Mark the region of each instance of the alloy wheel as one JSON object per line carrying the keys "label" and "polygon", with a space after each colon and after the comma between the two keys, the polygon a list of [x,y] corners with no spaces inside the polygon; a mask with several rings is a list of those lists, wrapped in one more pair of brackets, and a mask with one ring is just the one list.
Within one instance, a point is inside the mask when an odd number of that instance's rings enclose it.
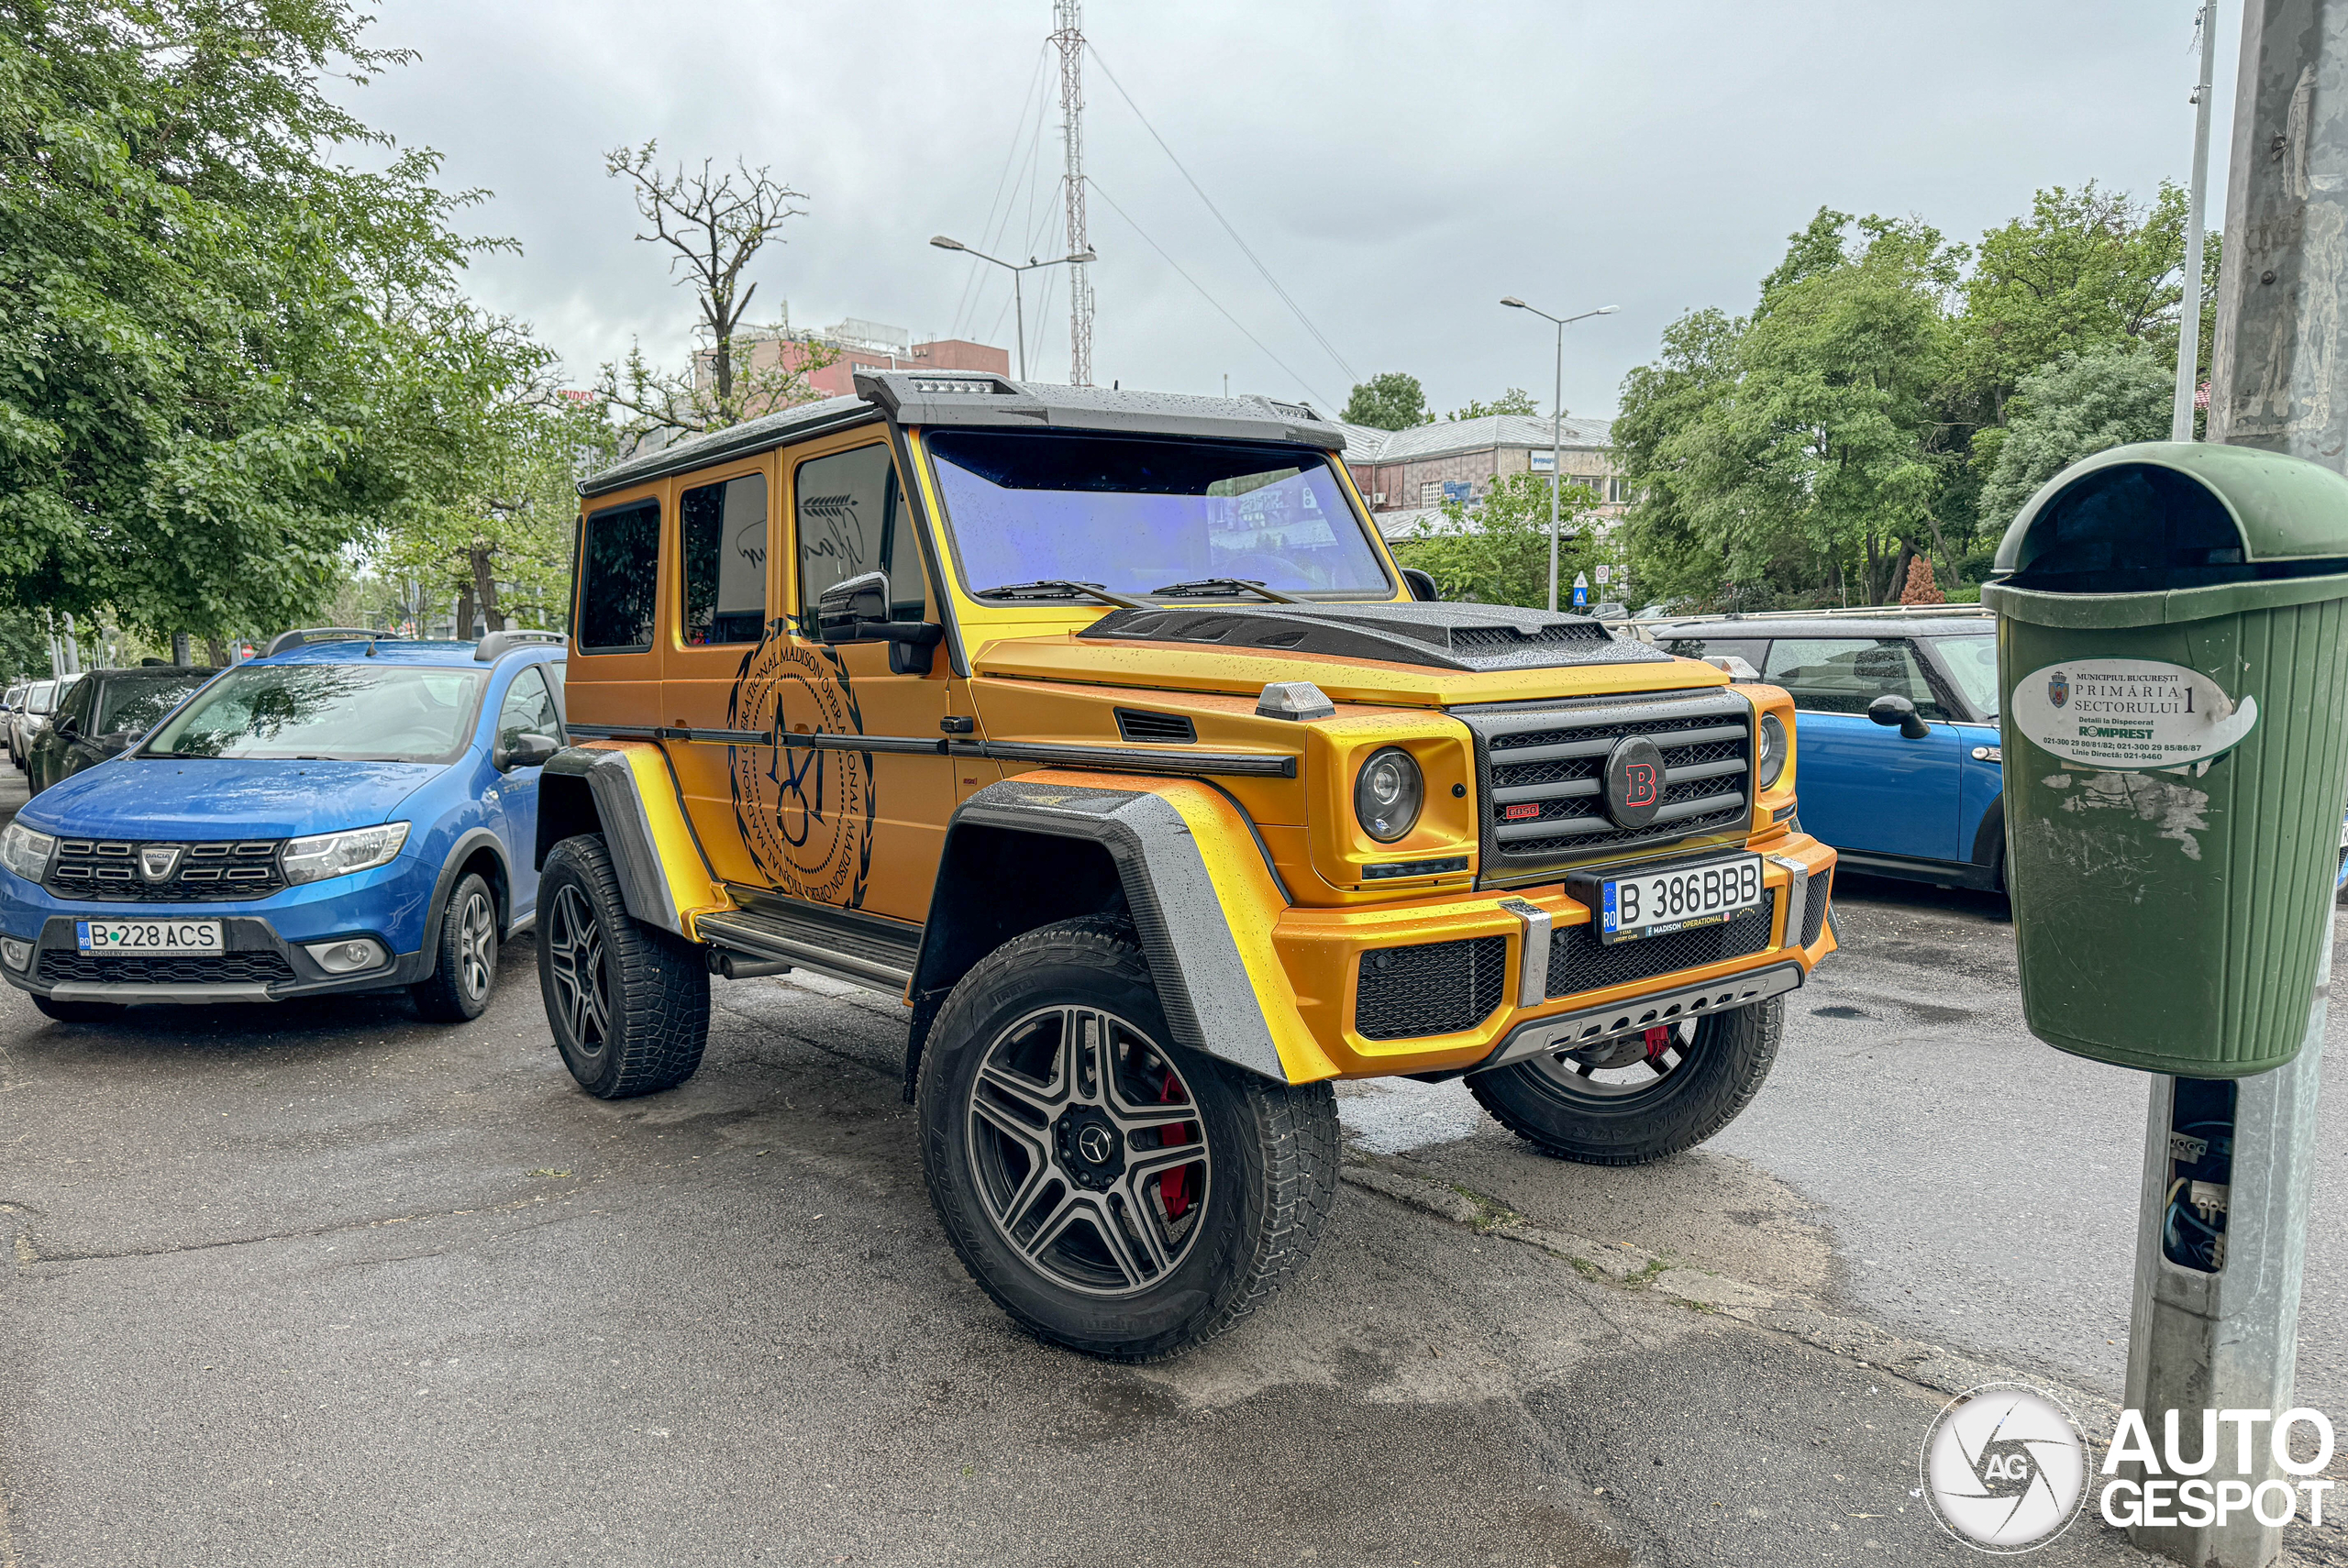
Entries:
{"label": "alloy wheel", "polygon": [[577,1049],[588,1055],[600,1055],[608,1041],[611,1017],[602,930],[583,892],[567,884],[557,890],[545,933],[557,1006],[565,1027]]}
{"label": "alloy wheel", "polygon": [[985,1211],[998,1235],[1031,1267],[1056,1284],[1093,1297],[1130,1296],[1158,1283],[1181,1263],[1199,1235],[1212,1191],[1213,1162],[1193,1094],[1166,1053],[1129,1021],[1099,1009],[1062,1005],[1030,1012],[1003,1030],[987,1045],[970,1086],[966,1110],[969,1160]]}
{"label": "alloy wheel", "polygon": [[489,897],[477,889],[467,899],[460,912],[458,937],[460,983],[468,999],[477,1002],[488,995],[494,966],[494,922]]}
{"label": "alloy wheel", "polygon": [[1543,1081],[1576,1099],[1619,1101],[1657,1092],[1689,1063],[1697,1050],[1695,1022],[1686,1021],[1624,1034],[1578,1050],[1535,1055],[1529,1062]]}

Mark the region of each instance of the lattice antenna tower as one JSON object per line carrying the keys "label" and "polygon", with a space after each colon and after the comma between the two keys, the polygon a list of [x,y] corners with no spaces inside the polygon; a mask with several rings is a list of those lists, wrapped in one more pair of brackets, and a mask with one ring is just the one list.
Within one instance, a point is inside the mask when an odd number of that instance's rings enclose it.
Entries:
{"label": "lattice antenna tower", "polygon": [[[1065,154],[1066,255],[1082,255],[1088,248],[1085,181],[1082,165],[1082,109],[1081,62],[1085,40],[1080,29],[1080,0],[1054,0],[1055,30],[1050,39],[1059,50]],[[1077,386],[1091,386],[1093,302],[1086,263],[1077,262],[1069,266],[1070,345],[1070,381]]]}

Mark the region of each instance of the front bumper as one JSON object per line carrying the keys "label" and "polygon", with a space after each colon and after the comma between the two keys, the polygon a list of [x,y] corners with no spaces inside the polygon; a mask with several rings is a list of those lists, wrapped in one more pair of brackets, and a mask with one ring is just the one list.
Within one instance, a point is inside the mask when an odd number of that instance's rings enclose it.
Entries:
{"label": "front bumper", "polygon": [[[425,978],[431,966],[421,951],[400,955],[372,969],[331,975],[312,959],[302,943],[285,939],[265,917],[223,915],[216,911],[197,917],[222,921],[223,953],[197,957],[150,959],[127,955],[93,958],[79,952],[75,915],[52,915],[42,923],[28,964],[21,970],[0,958],[0,976],[20,989],[61,1000],[127,1003],[153,1002],[199,1004],[286,1000],[307,996],[370,991],[404,986]],[[385,940],[381,933],[355,928],[334,935]],[[92,913],[78,918],[132,918]]]}
{"label": "front bumper", "polygon": [[[1296,994],[1300,1018],[1340,1076],[1455,1075],[1504,1066],[1545,1051],[1593,1044],[1614,1035],[1755,1004],[1795,989],[1837,943],[1826,914],[1836,853],[1805,834],[1789,830],[1744,846],[1762,855],[1767,912],[1733,934],[1722,927],[1703,928],[1687,943],[1661,936],[1599,951],[1589,936],[1589,911],[1561,885],[1459,894],[1347,910],[1288,910],[1273,938]],[[1400,963],[1425,975],[1425,1023],[1397,1022],[1390,1009],[1376,1017],[1380,984],[1364,985],[1365,966]],[[1678,962],[1690,953],[1718,955],[1696,963]]]}

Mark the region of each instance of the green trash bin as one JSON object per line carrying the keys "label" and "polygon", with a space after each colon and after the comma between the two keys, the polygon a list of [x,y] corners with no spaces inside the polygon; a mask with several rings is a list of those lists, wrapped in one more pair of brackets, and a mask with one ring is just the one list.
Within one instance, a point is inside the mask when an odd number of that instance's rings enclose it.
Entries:
{"label": "green trash bin", "polygon": [[2242,1077],[2284,1066],[2298,1052],[2328,941],[2348,768],[2348,479],[2309,461],[2243,447],[2164,442],[2116,447],[2067,469],[2032,497],[2005,536],[1982,601],[1997,612],[2008,867],[2026,1021],[2034,1034],[2060,1049],[2120,1066],[2192,1077]]}

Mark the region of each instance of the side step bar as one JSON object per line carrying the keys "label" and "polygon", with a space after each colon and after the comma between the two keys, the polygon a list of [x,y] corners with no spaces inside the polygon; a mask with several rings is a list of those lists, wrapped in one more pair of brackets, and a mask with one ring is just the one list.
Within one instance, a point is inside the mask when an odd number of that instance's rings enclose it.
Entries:
{"label": "side step bar", "polygon": [[917,932],[907,941],[892,931],[882,931],[859,925],[853,929],[836,928],[830,920],[759,910],[737,910],[698,916],[695,924],[702,940],[755,961],[779,962],[901,998],[910,983],[918,949]]}

